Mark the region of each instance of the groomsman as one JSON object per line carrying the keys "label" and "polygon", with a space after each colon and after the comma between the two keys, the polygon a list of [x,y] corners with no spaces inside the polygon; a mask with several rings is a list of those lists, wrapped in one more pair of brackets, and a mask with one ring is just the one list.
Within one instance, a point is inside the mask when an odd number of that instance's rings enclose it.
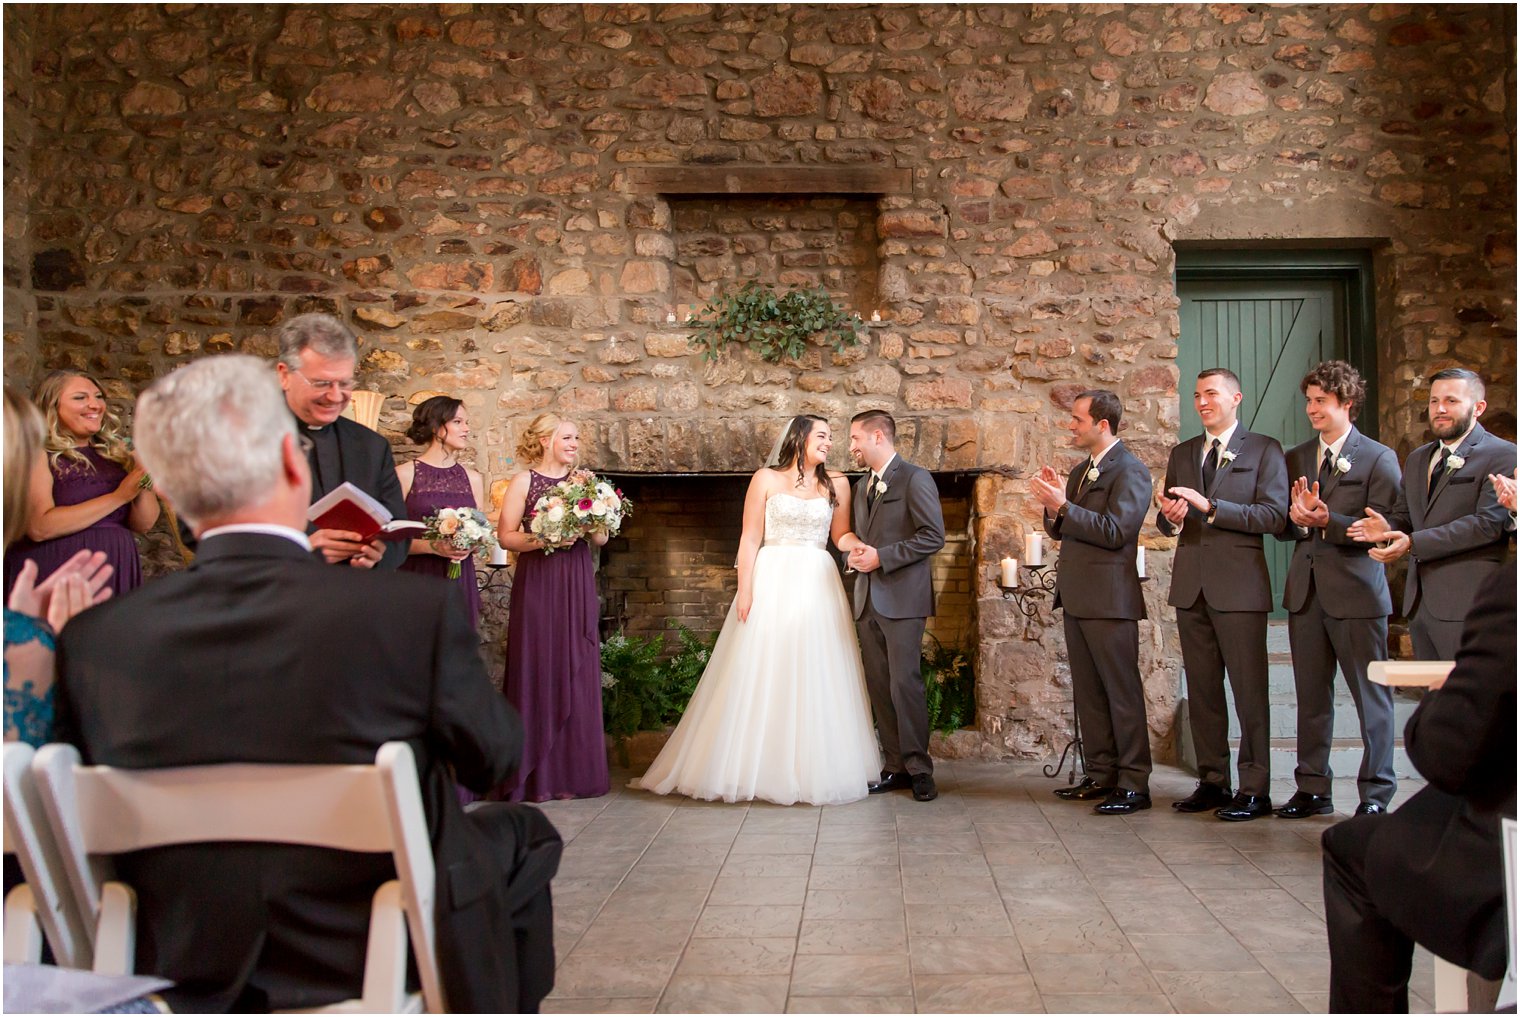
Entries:
{"label": "groomsman", "polygon": [[1136,565],[1138,537],[1151,500],[1151,472],[1115,437],[1123,411],[1118,396],[1110,390],[1089,390],[1075,397],[1071,411],[1072,446],[1089,454],[1063,481],[1049,465],[1031,480],[1031,490],[1044,507],[1044,527],[1053,539],[1063,542],[1057,573],[1055,605],[1063,610],[1065,635],[1072,674],[1074,700],[1082,734],[1086,777],[1080,785],[1055,791],[1059,797],[1077,800],[1104,799],[1093,811],[1107,815],[1121,815],[1151,808],[1148,781],[1152,768],[1143,688],[1138,659],[1138,620],[1147,617]]}
{"label": "groomsman", "polygon": [[1486,408],[1484,381],[1471,370],[1451,368],[1433,374],[1429,399],[1429,425],[1437,440],[1415,449],[1406,464],[1401,502],[1386,517],[1374,509],[1347,531],[1354,540],[1384,544],[1368,551],[1378,562],[1389,563],[1410,556],[1403,603],[1417,659],[1454,660],[1463,623],[1478,587],[1506,559],[1510,513],[1500,502],[1494,484],[1484,482],[1491,475],[1511,475],[1516,466],[1516,445],[1488,433],[1477,420]]}
{"label": "groomsman", "polygon": [[1330,755],[1333,726],[1333,698],[1337,663],[1349,687],[1359,718],[1364,751],[1358,778],[1358,815],[1386,812],[1397,786],[1393,768],[1394,704],[1391,688],[1368,681],[1367,668],[1370,661],[1387,659],[1387,617],[1393,610],[1385,571],[1346,531],[1364,517],[1366,508],[1388,513],[1397,502],[1402,479],[1395,451],[1360,433],[1353,423],[1364,403],[1366,387],[1359,373],[1344,361],[1328,361],[1312,369],[1301,381],[1307,416],[1317,435],[1287,453],[1288,475],[1295,478],[1288,525],[1279,538],[1296,542],[1285,591],[1298,711],[1296,792],[1276,813],[1281,818],[1293,819],[1332,813]]}
{"label": "groomsman", "polygon": [[[1279,533],[1288,518],[1289,485],[1283,452],[1277,440],[1247,431],[1236,419],[1243,396],[1237,375],[1225,368],[1211,368],[1198,375],[1193,400],[1205,432],[1172,448],[1156,523],[1163,535],[1181,534],[1174,561],[1169,603],[1176,608],[1189,703],[1190,724],[1201,781],[1191,796],[1172,805],[1187,814],[1212,809],[1221,820],[1248,821],[1271,814],[1266,626],[1272,600],[1262,535]],[[1224,688],[1227,674],[1241,728],[1238,794],[1230,795],[1228,719]]]}

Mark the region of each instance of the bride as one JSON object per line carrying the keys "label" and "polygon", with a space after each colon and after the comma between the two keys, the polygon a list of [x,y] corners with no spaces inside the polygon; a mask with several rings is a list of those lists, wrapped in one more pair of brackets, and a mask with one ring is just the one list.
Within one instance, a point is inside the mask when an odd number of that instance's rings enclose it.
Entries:
{"label": "bride", "polygon": [[804,414],[792,419],[768,465],[754,474],[746,495],[738,563],[738,591],[704,673],[674,733],[646,773],[629,785],[659,794],[678,793],[700,799],[736,801],[758,798],[781,804],[837,804],[865,798],[868,782],[879,779],[881,764],[852,616],[827,540],[846,552],[861,542],[851,532],[848,479],[824,467],[832,442],[824,419]]}

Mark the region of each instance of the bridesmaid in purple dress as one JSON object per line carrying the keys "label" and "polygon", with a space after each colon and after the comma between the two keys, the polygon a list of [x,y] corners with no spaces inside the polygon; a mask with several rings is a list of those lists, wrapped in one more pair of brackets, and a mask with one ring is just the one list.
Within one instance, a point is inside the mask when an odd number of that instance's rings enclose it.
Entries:
{"label": "bridesmaid in purple dress", "polygon": [[[456,461],[459,453],[468,446],[470,431],[466,412],[460,400],[447,396],[434,396],[420,403],[414,410],[412,424],[406,435],[415,443],[427,446],[420,456],[395,468],[410,519],[420,521],[443,508],[479,507],[482,501],[482,477]],[[450,561],[461,561],[461,575],[456,579],[467,606],[472,627],[478,626],[480,602],[473,557],[446,544],[418,539],[411,541],[409,555],[399,570],[444,577]]]}
{"label": "bridesmaid in purple dress", "polygon": [[142,581],[141,559],[134,534],[148,531],[159,518],[160,505],[120,433],[120,421],[107,405],[101,387],[90,375],[56,370],[40,381],[33,399],[45,415],[47,456],[39,456],[31,479],[27,533],[5,555],[5,587],[7,596],[24,561],[36,561],[38,581],[44,580],[81,550],[102,551],[114,569],[110,586],[118,596],[138,587]]}
{"label": "bridesmaid in purple dress", "polygon": [[[522,717],[525,730],[523,761],[510,786],[499,787],[493,796],[518,801],[595,797],[609,792],[609,777],[601,707],[599,609],[590,548],[584,539],[545,555],[540,539],[527,531],[533,506],[544,493],[567,476],[576,463],[580,438],[575,424],[545,412],[534,419],[518,442],[517,459],[529,468],[512,479],[503,500],[497,535],[502,546],[518,554],[510,604],[504,692]],[[607,541],[603,536],[591,538],[599,547]]]}

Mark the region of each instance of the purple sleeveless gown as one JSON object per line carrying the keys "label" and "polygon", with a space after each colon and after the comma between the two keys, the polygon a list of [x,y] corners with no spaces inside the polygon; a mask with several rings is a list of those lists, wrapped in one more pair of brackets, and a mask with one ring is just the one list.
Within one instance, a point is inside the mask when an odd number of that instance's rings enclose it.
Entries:
{"label": "purple sleeveless gown", "polygon": [[[525,729],[523,762],[511,781],[496,790],[494,797],[525,801],[601,796],[609,792],[609,776],[601,706],[599,609],[590,550],[585,540],[547,555],[538,550],[518,554],[511,596],[504,693],[521,715]],[[532,521],[532,505],[559,481],[533,472],[530,477],[524,528]]]}
{"label": "purple sleeveless gown", "polygon": [[[411,487],[405,501],[408,518],[420,521],[444,508],[476,507],[467,469],[459,464],[446,468],[434,467],[420,461],[414,461],[415,470]],[[480,596],[476,581],[475,563],[472,555],[461,562],[461,573],[456,581],[467,604],[471,626],[479,628]],[[399,570],[446,578],[448,559],[432,554],[414,554],[407,557]]]}
{"label": "purple sleeveless gown", "polygon": [[[35,560],[38,567],[38,582],[46,578],[81,549],[106,552],[108,561],[114,568],[110,583],[116,597],[141,586],[142,568],[137,542],[128,525],[130,502],[81,531],[37,543],[24,538],[16,542],[4,556],[5,593],[7,597],[24,560]],[[126,469],[86,445],[79,449],[91,465],[87,467],[64,457],[50,465],[53,481],[53,499],[56,506],[76,505],[114,491],[126,476]]]}

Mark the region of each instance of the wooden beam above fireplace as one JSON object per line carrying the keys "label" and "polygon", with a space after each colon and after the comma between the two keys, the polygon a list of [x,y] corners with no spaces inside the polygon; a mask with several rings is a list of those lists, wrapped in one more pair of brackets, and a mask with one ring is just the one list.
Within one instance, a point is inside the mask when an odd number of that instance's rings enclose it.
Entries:
{"label": "wooden beam above fireplace", "polygon": [[906,195],[912,192],[912,170],[871,166],[726,166],[631,167],[628,171],[629,188],[634,194],[723,195],[774,194],[859,195]]}

